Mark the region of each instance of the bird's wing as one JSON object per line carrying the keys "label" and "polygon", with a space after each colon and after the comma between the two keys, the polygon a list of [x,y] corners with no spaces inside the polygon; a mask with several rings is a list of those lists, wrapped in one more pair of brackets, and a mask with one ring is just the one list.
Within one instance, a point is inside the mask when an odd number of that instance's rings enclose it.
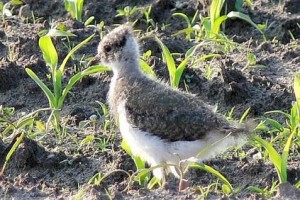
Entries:
{"label": "bird's wing", "polygon": [[[190,95],[167,88],[164,90],[159,89],[157,90],[151,88],[146,96],[147,88],[143,90],[141,95],[135,94],[135,99],[131,99],[129,95],[125,105],[127,118],[129,123],[143,131],[145,131],[158,136],[163,139],[169,141],[176,141],[180,140],[193,141],[204,137],[210,130],[219,129],[226,126],[226,121],[221,117],[214,113],[205,103]],[[137,100],[136,96],[140,96]],[[143,97],[147,96],[147,98]]]}

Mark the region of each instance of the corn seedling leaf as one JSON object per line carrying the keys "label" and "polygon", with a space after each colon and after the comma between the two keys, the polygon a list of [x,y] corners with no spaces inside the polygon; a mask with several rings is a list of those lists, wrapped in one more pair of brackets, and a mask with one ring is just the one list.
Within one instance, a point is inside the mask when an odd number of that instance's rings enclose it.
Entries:
{"label": "corn seedling leaf", "polygon": [[300,74],[296,74],[295,78],[294,79],[294,91],[298,107],[300,110]]}
{"label": "corn seedling leaf", "polygon": [[69,58],[80,48],[93,38],[95,34],[93,34],[81,42],[72,49],[70,51],[64,59],[59,69],[60,69],[61,72],[64,72],[64,68]]}
{"label": "corn seedling leaf", "polygon": [[225,1],[226,0],[212,0],[212,2],[210,8],[210,15],[211,25],[213,25],[216,19],[220,17],[220,13],[222,8]]}
{"label": "corn seedling leaf", "polygon": [[188,28],[191,28],[191,23],[188,17],[188,16],[183,13],[175,13],[171,15],[173,16],[177,16],[181,17],[186,21]]}
{"label": "corn seedling leaf", "polygon": [[144,72],[152,77],[156,77],[156,76],[155,72],[154,72],[149,64],[142,59],[140,59],[140,66],[143,72]]}
{"label": "corn seedling leaf", "polygon": [[17,129],[21,128],[27,125],[33,124],[34,120],[34,118],[32,117],[28,118],[25,118],[18,122],[16,126]]}
{"label": "corn seedling leaf", "polygon": [[131,156],[132,154],[131,150],[129,146],[125,140],[123,139],[121,143],[121,146],[123,150],[125,150],[126,153]]}
{"label": "corn seedling leaf", "polygon": [[3,166],[0,174],[3,174],[6,167],[11,157],[18,147],[19,145],[22,141],[25,133],[24,132],[20,134],[20,135],[15,142],[11,148],[6,156],[4,165]]}
{"label": "corn seedling leaf", "polygon": [[75,14],[76,12],[76,19],[81,22],[82,20],[82,16],[83,6],[84,0],[76,0],[75,3],[76,9]]}
{"label": "corn seedling leaf", "polygon": [[69,92],[77,81],[78,81],[85,76],[89,75],[94,73],[107,71],[111,69],[109,68],[104,66],[96,65],[88,68],[81,72],[79,72],[73,76],[71,78],[65,88],[63,89],[62,94],[59,99],[57,105],[61,108],[66,97]]}
{"label": "corn seedling leaf", "polygon": [[55,29],[53,28],[52,30],[51,28],[45,36],[52,37],[75,37],[76,35],[68,31],[66,31]]}
{"label": "corn seedling leaf", "polygon": [[7,126],[3,132],[1,134],[2,137],[6,136],[9,132],[15,129],[15,126],[13,124],[9,124],[9,126]]}
{"label": "corn seedling leaf", "polygon": [[282,175],[281,175],[282,177],[280,181],[280,183],[286,183],[287,181],[287,164],[289,153],[290,148],[295,134],[296,133],[296,129],[294,130],[293,130],[288,139],[283,150],[282,155],[281,170],[282,168]]}
{"label": "corn seedling leaf", "polygon": [[81,141],[79,146],[82,147],[82,146],[87,144],[95,140],[95,136],[93,135],[89,135],[87,136]]}
{"label": "corn seedling leaf", "polygon": [[280,123],[273,119],[269,118],[267,118],[263,119],[273,127],[279,131],[280,132],[284,130],[284,128]]}
{"label": "corn seedling leaf", "polygon": [[226,17],[231,18],[238,18],[243,20],[249,23],[254,27],[262,34],[263,34],[262,30],[253,22],[249,16],[242,13],[240,12],[232,11],[226,15],[228,16]]}
{"label": "corn seedling leaf", "polygon": [[50,66],[51,70],[52,73],[56,68],[58,61],[58,57],[57,52],[52,42],[51,37],[47,36],[44,36],[39,39],[39,46],[42,51],[43,55],[43,57],[47,65]]}
{"label": "corn seedling leaf", "polygon": [[176,67],[175,62],[172,55],[169,50],[162,42],[159,38],[155,37],[155,38],[157,42],[161,48],[163,52],[162,51],[162,55],[167,65],[167,66],[169,73],[170,81],[172,86],[174,86],[174,84],[173,80],[175,79],[176,71]]}
{"label": "corn seedling leaf", "polygon": [[280,110],[273,110],[275,111],[269,111],[264,113],[267,114],[275,114],[273,113],[277,114],[281,114],[285,116],[286,118],[290,119],[291,117],[291,115],[287,113]]}
{"label": "corn seedling leaf", "polygon": [[176,71],[173,81],[174,86],[177,87],[179,86],[179,83],[183,72],[187,65],[187,64],[191,57],[191,55],[187,57],[185,57],[185,58],[179,65],[176,70]]}
{"label": "corn seedling leaf", "polygon": [[36,127],[37,127],[40,132],[41,130],[41,132],[46,130],[46,128],[43,122],[38,120],[34,123],[36,123]]}
{"label": "corn seedling leaf", "polygon": [[[53,83],[54,91],[55,101],[55,105],[59,105],[57,104],[59,99],[62,94],[62,84],[63,72],[59,69],[55,71],[53,75]],[[62,107],[56,107],[55,108],[59,109]]]}
{"label": "corn seedling leaf", "polygon": [[253,141],[257,142],[258,143],[268,152],[270,161],[274,164],[276,170],[279,178],[280,180],[281,183],[283,179],[282,174],[283,173],[282,170],[282,160],[279,154],[278,153],[270,143],[265,140],[261,138],[257,135],[252,135],[251,137]]}
{"label": "corn seedling leaf", "polygon": [[95,18],[96,17],[92,16],[90,17],[85,21],[84,26],[87,26],[93,22]]}
{"label": "corn seedling leaf", "polygon": [[153,189],[154,186],[158,184],[160,186],[163,184],[161,182],[158,178],[155,177],[151,178],[151,179],[148,184],[147,187],[149,190]]}
{"label": "corn seedling leaf", "polygon": [[222,184],[222,190],[225,194],[229,195],[232,191],[232,190],[228,185],[224,184]]}
{"label": "corn seedling leaf", "polygon": [[213,174],[215,176],[220,179],[223,183],[227,185],[230,190],[232,191],[233,188],[229,181],[219,172],[213,168],[207,165],[199,163],[193,162],[195,163],[190,164],[189,167],[201,169],[208,172],[209,173]]}
{"label": "corn seedling leaf", "polygon": [[228,17],[225,15],[217,18],[216,19],[211,27],[211,32],[210,34],[211,38],[215,37],[220,33],[220,29],[221,25]]}
{"label": "corn seedling leaf", "polygon": [[248,115],[251,108],[250,106],[243,114],[239,121],[239,123],[243,123]]}
{"label": "corn seedling leaf", "polygon": [[49,102],[49,106],[50,104],[51,108],[54,108],[55,106],[55,99],[54,95],[50,90],[37,76],[31,69],[27,68],[25,70],[27,73],[37,84],[43,91],[47,97]]}

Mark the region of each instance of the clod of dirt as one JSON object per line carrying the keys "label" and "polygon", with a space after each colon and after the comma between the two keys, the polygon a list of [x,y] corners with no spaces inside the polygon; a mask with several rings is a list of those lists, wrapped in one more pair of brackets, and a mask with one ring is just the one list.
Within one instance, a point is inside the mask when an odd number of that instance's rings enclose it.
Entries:
{"label": "clod of dirt", "polygon": [[[66,159],[68,157],[63,153],[52,153],[48,152],[35,141],[30,139],[25,136],[22,141],[18,148],[14,153],[10,160],[9,165],[10,170],[14,168],[30,168],[40,165],[38,166],[47,167],[55,167],[59,166],[61,161]],[[20,135],[21,134],[17,134],[10,144],[6,147],[4,151],[2,151],[6,153],[1,154],[0,161],[0,166],[4,163],[6,155],[12,147],[16,140]]]}
{"label": "clod of dirt", "polygon": [[300,1],[298,0],[287,0],[285,1],[284,2],[284,8],[286,11],[291,13],[294,14],[300,13]]}
{"label": "clod of dirt", "polygon": [[298,200],[300,196],[300,190],[298,189],[294,186],[289,183],[283,183],[279,185],[279,187],[277,195],[273,198],[271,199],[276,200]]}

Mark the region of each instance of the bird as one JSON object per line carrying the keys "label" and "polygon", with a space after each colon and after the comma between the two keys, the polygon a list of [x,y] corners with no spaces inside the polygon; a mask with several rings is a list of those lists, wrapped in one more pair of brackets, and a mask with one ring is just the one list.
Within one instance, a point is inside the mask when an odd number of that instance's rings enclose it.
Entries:
{"label": "bird", "polygon": [[[127,24],[123,24],[109,32],[98,45],[97,54],[94,58],[94,62],[110,67],[113,72],[113,76],[109,88],[107,99],[111,116],[118,124],[122,138],[128,144],[133,155],[141,158],[154,168],[153,173],[154,177],[164,182],[168,171],[178,178],[182,177],[177,167],[182,161],[190,160],[200,162],[210,159],[220,153],[224,152],[228,147],[239,144],[245,141],[251,128],[247,123],[243,124],[239,124],[233,121],[229,121],[222,115],[214,111],[212,106],[206,103],[196,96],[172,87],[165,83],[142,72],[139,65],[140,54],[138,41],[134,34],[133,27]],[[156,168],[154,167],[162,164],[167,164],[164,166]],[[205,150],[205,152],[197,157],[198,153]],[[208,150],[205,149],[209,146]]]}

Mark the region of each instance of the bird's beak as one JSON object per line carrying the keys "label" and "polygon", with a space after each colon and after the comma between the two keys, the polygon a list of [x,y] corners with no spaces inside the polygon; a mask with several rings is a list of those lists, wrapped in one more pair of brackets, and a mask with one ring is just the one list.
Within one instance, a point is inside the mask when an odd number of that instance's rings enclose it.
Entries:
{"label": "bird's beak", "polygon": [[100,64],[101,60],[99,55],[96,55],[93,59],[89,61],[87,65],[88,67],[91,66]]}

